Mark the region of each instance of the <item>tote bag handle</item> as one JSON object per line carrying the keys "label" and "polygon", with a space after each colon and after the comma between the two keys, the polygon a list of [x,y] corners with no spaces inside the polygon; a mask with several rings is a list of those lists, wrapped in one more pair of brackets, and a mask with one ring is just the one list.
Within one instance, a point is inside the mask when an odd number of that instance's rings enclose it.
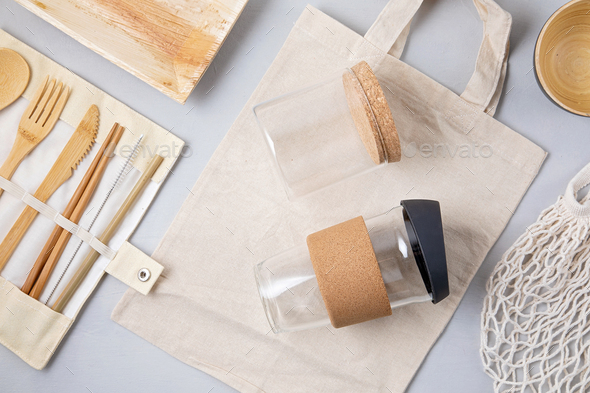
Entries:
{"label": "tote bag handle", "polygon": [[[506,74],[509,46],[509,37],[512,21],[511,15],[505,11],[492,0],[473,0],[484,25],[483,39],[479,51],[474,72],[461,98],[488,114],[493,115],[501,96],[502,88]],[[401,57],[409,31],[412,19],[422,3],[422,0],[390,0],[366,34],[364,38],[383,51],[397,58]]]}

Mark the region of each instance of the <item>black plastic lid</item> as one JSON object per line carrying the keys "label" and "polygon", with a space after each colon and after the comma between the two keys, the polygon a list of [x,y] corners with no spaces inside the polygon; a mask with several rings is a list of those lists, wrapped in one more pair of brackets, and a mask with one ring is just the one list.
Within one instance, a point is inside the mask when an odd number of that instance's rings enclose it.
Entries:
{"label": "black plastic lid", "polygon": [[439,201],[430,200],[405,200],[400,203],[403,208],[403,215],[407,233],[418,267],[427,290],[432,296],[432,301],[435,305],[449,295],[449,287],[447,265],[441,214]]}

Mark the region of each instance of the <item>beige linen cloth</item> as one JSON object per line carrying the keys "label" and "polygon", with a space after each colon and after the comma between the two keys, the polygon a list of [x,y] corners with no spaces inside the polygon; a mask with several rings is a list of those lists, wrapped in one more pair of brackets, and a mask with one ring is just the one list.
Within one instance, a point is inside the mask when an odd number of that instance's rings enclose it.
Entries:
{"label": "beige linen cloth", "polygon": [[[501,90],[505,74],[511,17],[491,0],[474,1],[484,24],[484,37],[473,76],[461,97],[399,60],[411,19],[422,1],[410,0],[391,0],[364,38],[311,6],[306,7],[279,54],[200,177],[153,257],[166,266],[162,277],[147,298],[128,291],[113,312],[112,319],[186,363],[208,373],[240,391],[249,393],[330,392],[403,392],[430,349],[450,319],[484,257],[503,230],[547,155],[543,150],[492,118]],[[437,305],[426,303],[396,309],[393,316],[337,330],[331,327],[276,335],[271,332],[260,302],[252,269],[255,264],[290,247],[304,243],[307,234],[361,214],[367,219],[411,198],[427,198],[441,201],[452,295]],[[368,61],[380,79],[407,153],[400,162],[365,176],[355,178],[289,204],[251,110],[253,105],[301,87],[362,60]],[[436,155],[410,150],[425,144],[436,147]]]}

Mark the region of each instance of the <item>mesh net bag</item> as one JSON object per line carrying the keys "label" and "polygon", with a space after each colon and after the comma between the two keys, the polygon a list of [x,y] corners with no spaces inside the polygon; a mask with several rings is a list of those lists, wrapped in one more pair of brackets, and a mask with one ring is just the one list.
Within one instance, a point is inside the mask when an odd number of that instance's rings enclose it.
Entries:
{"label": "mesh net bag", "polygon": [[481,353],[485,372],[493,378],[495,392],[590,392],[590,370],[589,366],[590,348],[590,198],[587,196],[578,202],[577,192],[590,183],[590,163],[569,183],[564,196],[560,196],[555,204],[543,211],[536,222],[528,227],[525,232],[506,252],[495,268],[487,285],[487,295],[484,301],[481,324]]}

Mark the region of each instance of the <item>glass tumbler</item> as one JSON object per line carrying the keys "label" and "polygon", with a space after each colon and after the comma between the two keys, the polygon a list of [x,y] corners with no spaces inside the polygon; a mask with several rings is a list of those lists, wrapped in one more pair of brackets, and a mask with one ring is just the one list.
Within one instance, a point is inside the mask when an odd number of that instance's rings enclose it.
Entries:
{"label": "glass tumbler", "polygon": [[[449,291],[441,216],[438,202],[423,200],[403,200],[401,205],[385,213],[365,221],[381,274],[386,289],[389,302],[392,309],[409,304],[430,301],[437,303],[448,296]],[[265,313],[274,333],[303,330],[330,325],[330,319],[320,291],[308,249],[304,244],[274,256],[258,264],[254,270],[260,296]]]}
{"label": "glass tumbler", "polygon": [[315,84],[256,105],[253,109],[259,126],[262,130],[276,168],[285,187],[289,199],[294,199],[339,182],[345,179],[365,173],[387,164],[401,159],[399,140],[391,112],[378,81],[367,63],[362,62],[349,69],[344,69],[327,79]]}

